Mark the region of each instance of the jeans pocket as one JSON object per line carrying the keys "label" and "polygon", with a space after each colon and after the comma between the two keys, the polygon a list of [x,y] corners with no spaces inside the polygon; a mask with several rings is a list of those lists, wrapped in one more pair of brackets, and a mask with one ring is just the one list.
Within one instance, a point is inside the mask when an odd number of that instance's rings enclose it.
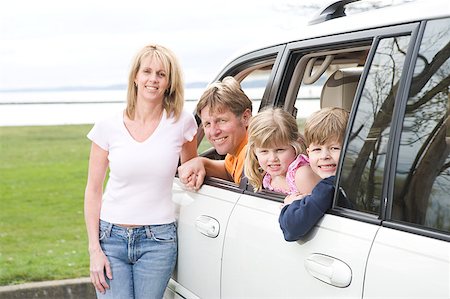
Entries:
{"label": "jeans pocket", "polygon": [[108,231],[108,226],[103,224],[102,222],[99,227],[99,241],[102,241],[107,239],[109,234]]}
{"label": "jeans pocket", "polygon": [[171,224],[167,224],[161,225],[151,226],[151,231],[152,237],[155,241],[162,242],[176,242],[177,238],[176,226],[172,223]]}

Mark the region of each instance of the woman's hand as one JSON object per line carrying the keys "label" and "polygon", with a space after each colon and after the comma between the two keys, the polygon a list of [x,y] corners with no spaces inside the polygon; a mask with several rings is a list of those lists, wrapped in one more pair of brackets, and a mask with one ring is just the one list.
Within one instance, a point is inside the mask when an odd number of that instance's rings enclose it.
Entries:
{"label": "woman's hand", "polygon": [[91,281],[94,286],[99,292],[104,293],[107,291],[105,290],[110,288],[106,281],[105,272],[108,279],[112,279],[112,273],[110,265],[108,260],[102,249],[98,249],[90,252],[90,275]]}

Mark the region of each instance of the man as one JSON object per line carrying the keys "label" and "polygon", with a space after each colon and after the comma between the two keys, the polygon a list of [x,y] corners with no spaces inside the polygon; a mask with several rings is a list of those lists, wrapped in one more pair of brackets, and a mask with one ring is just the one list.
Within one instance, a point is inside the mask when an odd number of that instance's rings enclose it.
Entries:
{"label": "man", "polygon": [[197,104],[196,111],[202,121],[204,132],[207,139],[214,147],[219,154],[226,155],[225,160],[213,160],[203,157],[199,157],[192,159],[181,165],[178,169],[178,174],[181,182],[185,184],[187,188],[198,190],[203,183],[205,176],[216,177],[233,181],[238,184],[242,175],[246,151],[247,139],[247,129],[249,121],[252,115],[252,102],[242,90],[239,83],[232,77],[226,77],[220,82],[216,82],[210,85],[205,91]]}

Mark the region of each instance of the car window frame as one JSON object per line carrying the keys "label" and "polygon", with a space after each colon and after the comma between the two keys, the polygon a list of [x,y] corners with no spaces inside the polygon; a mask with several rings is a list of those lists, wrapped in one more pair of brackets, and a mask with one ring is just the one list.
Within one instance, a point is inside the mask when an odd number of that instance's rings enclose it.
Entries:
{"label": "car window frame", "polygon": [[[370,41],[372,43],[355,96],[355,103],[350,114],[349,123],[345,137],[343,151],[344,154],[340,157],[338,170],[336,176],[336,183],[340,180],[341,167],[342,167],[351,126],[357,110],[357,105],[362,93],[363,87],[361,83],[366,81],[370,63],[372,62],[376,47],[374,47],[376,39],[393,36],[410,35],[412,44],[416,44],[416,36],[420,23],[419,21],[406,24],[395,25],[379,28],[374,28],[351,32],[343,33],[303,40],[296,41],[288,43],[284,52],[279,69],[276,74],[274,83],[270,92],[271,97],[274,99],[274,106],[280,106],[293,113],[295,109],[295,101],[291,99],[286,100],[283,96],[288,91],[292,73],[295,68],[295,64],[291,63],[294,53],[304,52],[304,55],[315,51],[342,48],[343,45],[356,46],[361,45]],[[375,216],[370,214],[347,209],[337,206],[338,190],[336,189],[332,207],[327,213],[379,225],[383,222]],[[402,82],[399,88],[402,95],[404,94],[405,77],[403,68],[402,75]],[[408,61],[404,63],[409,67],[411,56],[411,51],[408,52]],[[383,187],[385,186],[387,178],[385,174],[383,182]]]}
{"label": "car window frame", "polygon": [[409,93],[416,65],[415,62],[419,54],[427,23],[435,19],[425,20],[420,22],[415,33],[414,39],[410,46],[414,46],[409,53],[409,62],[404,64],[408,66],[408,69],[403,71],[402,77],[403,83],[399,88],[399,93],[401,92],[400,102],[397,104],[398,99],[396,97],[396,104],[393,113],[395,116],[392,127],[394,131],[390,131],[393,137],[388,141],[391,143],[388,153],[389,157],[388,169],[385,175],[385,180],[383,184],[385,199],[385,205],[381,216],[382,222],[382,226],[418,235],[446,241],[450,241],[450,233],[441,232],[425,226],[420,226],[413,223],[403,223],[392,219],[392,209],[394,202],[394,191],[395,185],[394,180],[396,176],[396,166],[398,162],[401,137],[406,106],[409,99]]}
{"label": "car window frame", "polygon": [[[240,56],[228,63],[219,73],[212,82],[221,80],[227,76],[231,76],[235,77],[243,72],[267,61],[270,59],[274,59],[274,64],[262,97],[259,109],[260,110],[264,107],[271,105],[272,100],[269,93],[272,88],[274,78],[277,71],[286,45],[284,44],[280,44],[273,46],[253,51]],[[239,185],[233,182],[214,177],[206,177],[203,184],[210,186],[233,191],[239,193],[243,193],[249,189],[244,179]],[[198,116],[196,119],[199,127],[196,135],[201,137],[199,139],[203,138],[203,129],[200,125],[200,120]],[[253,111],[254,116],[259,111]]]}

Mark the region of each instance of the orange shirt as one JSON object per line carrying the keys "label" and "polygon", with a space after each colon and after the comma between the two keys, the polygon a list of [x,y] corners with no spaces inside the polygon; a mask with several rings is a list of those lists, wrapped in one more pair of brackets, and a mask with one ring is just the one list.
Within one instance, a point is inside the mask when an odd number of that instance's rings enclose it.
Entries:
{"label": "orange shirt", "polygon": [[230,154],[227,154],[225,158],[225,166],[226,170],[231,177],[232,177],[235,183],[239,184],[240,182],[244,166],[244,162],[246,154],[248,138],[246,137],[239,146],[236,157]]}

